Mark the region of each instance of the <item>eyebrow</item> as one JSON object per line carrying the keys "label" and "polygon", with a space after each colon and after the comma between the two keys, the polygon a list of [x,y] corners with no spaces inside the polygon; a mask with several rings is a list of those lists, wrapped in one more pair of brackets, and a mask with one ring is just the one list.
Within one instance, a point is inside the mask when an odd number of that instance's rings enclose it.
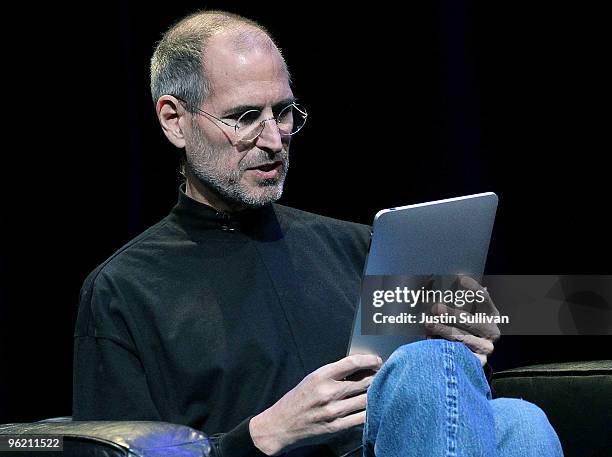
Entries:
{"label": "eyebrow", "polygon": [[[249,110],[257,110],[262,111],[266,106],[256,105],[250,105],[247,104],[243,105],[239,105],[231,108],[224,111],[221,117],[225,117],[236,114],[243,113]],[[297,99],[294,97],[289,97],[276,103],[272,106],[273,112],[280,107],[284,107],[292,104],[297,102]]]}

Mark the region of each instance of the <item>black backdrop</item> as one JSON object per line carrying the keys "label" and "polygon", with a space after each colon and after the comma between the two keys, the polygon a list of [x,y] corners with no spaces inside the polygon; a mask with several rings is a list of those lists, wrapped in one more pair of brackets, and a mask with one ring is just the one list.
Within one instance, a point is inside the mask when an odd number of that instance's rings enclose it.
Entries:
{"label": "black backdrop", "polygon": [[[177,154],[160,133],[149,96],[147,66],[156,39],[175,19],[202,6],[225,8],[262,22],[279,41],[293,74],[295,92],[310,111],[308,126],[292,143],[292,165],[282,203],[327,215],[367,223],[379,208],[492,190],[501,197],[487,271],[500,274],[610,274],[609,221],[609,104],[605,94],[611,78],[604,71],[608,53],[602,12],[577,5],[483,2],[422,2],[425,6],[398,9],[389,2],[343,8],[309,2],[174,2],[167,5],[118,0],[67,6],[22,5],[23,11],[7,14],[13,25],[6,30],[4,74],[13,78],[4,90],[4,233],[0,319],[0,422],[27,421],[70,413],[72,334],[79,288],[87,273],[129,239],[165,215],[177,198]],[[498,369],[529,363],[610,357],[610,338],[580,337],[532,338],[502,337],[492,363]]]}

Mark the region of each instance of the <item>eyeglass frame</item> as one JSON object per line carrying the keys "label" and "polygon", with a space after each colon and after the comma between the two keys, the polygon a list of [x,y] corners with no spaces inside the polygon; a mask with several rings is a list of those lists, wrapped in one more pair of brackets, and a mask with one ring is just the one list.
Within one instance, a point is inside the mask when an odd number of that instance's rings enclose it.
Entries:
{"label": "eyeglass frame", "polygon": [[[262,120],[258,123],[262,127],[257,135],[249,139],[242,138],[241,141],[253,141],[259,137],[263,131],[265,122],[272,120],[275,120],[280,136],[292,136],[299,132],[305,125],[308,115],[307,111],[303,107],[294,101],[283,108],[281,112],[289,107],[292,107],[298,111],[304,118],[304,123],[295,132],[289,133],[283,133],[278,126],[278,121],[277,116]],[[203,114],[209,116],[227,126],[233,128],[237,135],[240,128],[238,125],[241,119],[248,113],[258,111],[263,112],[263,111],[254,109],[248,110],[241,114],[234,126],[229,123],[210,113],[199,108],[191,107],[200,114]],[[189,107],[189,103],[185,100],[173,94],[168,94],[170,95]],[[301,110],[297,107],[303,108],[303,110]]]}

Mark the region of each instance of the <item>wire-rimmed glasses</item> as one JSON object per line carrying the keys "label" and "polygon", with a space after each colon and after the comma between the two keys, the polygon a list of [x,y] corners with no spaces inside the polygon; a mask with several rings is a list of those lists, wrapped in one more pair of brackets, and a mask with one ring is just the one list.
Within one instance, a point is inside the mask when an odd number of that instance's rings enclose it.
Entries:
{"label": "wire-rimmed glasses", "polygon": [[[277,115],[271,118],[265,119],[261,119],[262,111],[257,109],[250,109],[239,115],[236,120],[224,120],[210,113],[198,108],[193,108],[199,114],[209,116],[227,126],[233,128],[239,140],[243,142],[251,142],[258,138],[264,129],[267,121],[275,120],[280,136],[291,136],[297,133],[304,127],[308,115],[306,109],[300,104],[294,102],[281,109]],[[186,105],[188,103],[181,98],[174,95],[173,96]]]}

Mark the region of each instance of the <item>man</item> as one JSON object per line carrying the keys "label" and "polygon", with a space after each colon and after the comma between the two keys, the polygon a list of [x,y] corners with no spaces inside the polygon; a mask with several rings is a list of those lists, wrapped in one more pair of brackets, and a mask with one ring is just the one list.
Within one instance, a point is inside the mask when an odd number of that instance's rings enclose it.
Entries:
{"label": "man", "polygon": [[[293,98],[287,66],[277,46],[260,25],[225,12],[211,11],[190,15],[169,30],[158,45],[151,61],[151,85],[158,118],[168,140],[185,152],[181,160],[186,182],[170,215],[119,250],[90,275],[83,286],[75,336],[74,419],[159,420],[190,425],[213,435],[216,454],[225,456],[270,455],[340,455],[359,448],[369,387],[375,378],[379,386],[370,392],[369,420],[364,438],[367,452],[383,455],[422,455],[439,445],[456,449],[468,441],[473,448],[496,446],[488,392],[477,357],[483,362],[493,349],[494,334],[453,334],[444,326],[432,329],[433,334],[462,339],[466,344],[432,341],[398,351],[377,376],[349,377],[364,370],[380,371],[381,359],[370,355],[345,356],[369,235],[368,227],[326,218],[271,203],[280,198],[287,173],[291,138],[304,126],[308,112]],[[458,364],[450,379],[474,380],[473,403],[482,405],[486,418],[467,422],[485,433],[437,424],[448,411],[437,387],[444,388],[445,365]],[[433,366],[416,397],[405,392],[406,383],[398,383],[406,365],[414,364],[414,383],[425,359]],[[404,430],[411,420],[420,420],[438,438],[431,447],[391,431]],[[390,400],[410,403],[400,410],[400,421],[386,422],[397,415]],[[432,405],[426,420],[420,418],[422,401]],[[424,436],[423,425],[409,429]],[[455,420],[465,414],[453,412]]]}

